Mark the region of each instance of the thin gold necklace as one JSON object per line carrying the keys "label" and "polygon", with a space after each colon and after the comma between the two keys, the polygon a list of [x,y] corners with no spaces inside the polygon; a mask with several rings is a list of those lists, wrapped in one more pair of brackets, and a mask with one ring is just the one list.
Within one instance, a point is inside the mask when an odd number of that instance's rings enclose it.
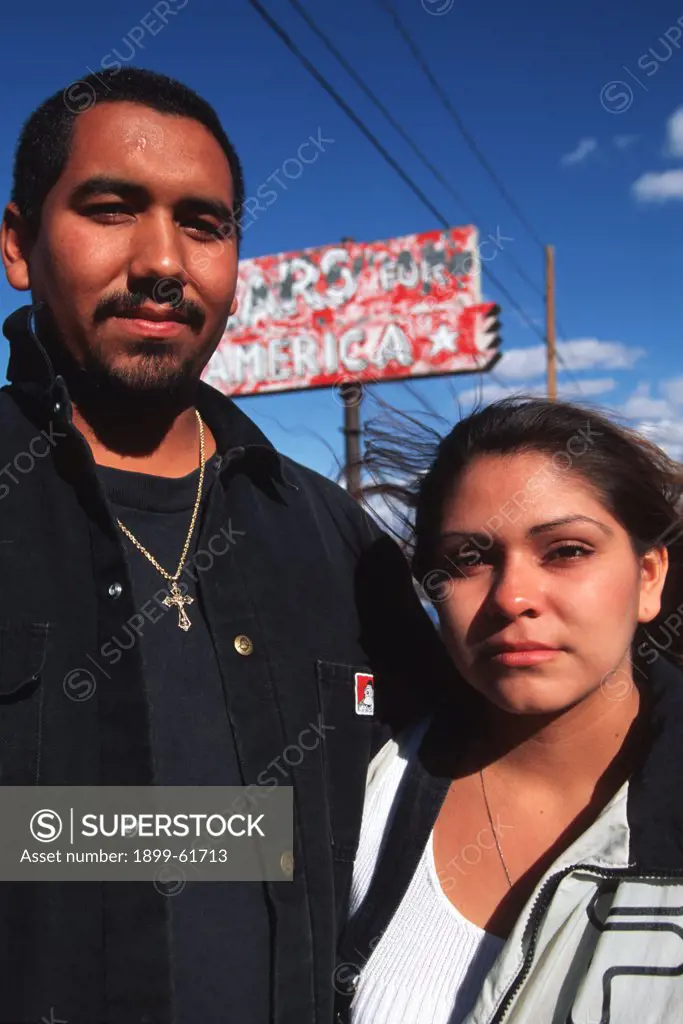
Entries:
{"label": "thin gold necklace", "polygon": [[512,880],[505,861],[493,821],[485,786],[483,769],[480,769],[479,772],[484,800],[489,821],[500,860],[506,875],[510,890],[513,886]]}
{"label": "thin gold necklace", "polygon": [[182,573],[199,512],[203,488],[205,468],[205,438],[204,425],[199,412],[195,410],[196,415],[199,426],[200,450],[200,470],[198,490],[190,525],[176,573],[170,575],[122,522],[117,518],[118,526],[134,545],[151,563],[164,578],[171,583],[170,594],[164,598],[163,603],[169,608],[176,605],[179,615],[178,627],[185,631],[190,630],[191,622],[183,606],[193,603],[194,599],[182,593],[178,585],[178,579]]}

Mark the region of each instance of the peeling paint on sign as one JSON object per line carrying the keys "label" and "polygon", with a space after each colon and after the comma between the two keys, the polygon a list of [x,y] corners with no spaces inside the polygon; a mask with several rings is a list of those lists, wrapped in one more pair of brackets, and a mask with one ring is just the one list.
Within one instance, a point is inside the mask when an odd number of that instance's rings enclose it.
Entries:
{"label": "peeling paint on sign", "polygon": [[368,382],[481,371],[493,365],[500,356],[485,332],[485,321],[494,304],[481,302],[477,229],[468,226],[368,243],[352,242],[241,261],[237,289],[238,308],[204,374],[205,381],[227,394],[240,395],[337,386],[348,381]]}

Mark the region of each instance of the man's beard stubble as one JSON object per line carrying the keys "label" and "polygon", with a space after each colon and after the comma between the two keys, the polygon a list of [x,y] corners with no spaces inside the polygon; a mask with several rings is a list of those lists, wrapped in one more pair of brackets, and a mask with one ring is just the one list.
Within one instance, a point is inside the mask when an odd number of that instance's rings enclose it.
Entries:
{"label": "man's beard stubble", "polygon": [[155,447],[177,415],[193,404],[200,378],[193,359],[188,357],[178,362],[176,346],[164,341],[141,340],[128,344],[128,351],[133,357],[133,364],[118,368],[110,363],[106,352],[96,347],[87,349],[81,356],[82,362],[77,361],[66,346],[47,307],[42,307],[37,316],[39,338],[47,350],[56,373],[64,378],[72,401],[83,417],[107,446],[131,454]]}
{"label": "man's beard stubble", "polygon": [[116,400],[146,400],[153,402],[173,401],[188,395],[196,385],[198,379],[193,360],[189,358],[179,361],[177,357],[177,347],[171,343],[163,341],[142,340],[127,344],[128,362],[123,366],[110,365],[105,352],[92,349],[85,354],[82,371],[89,379],[92,390],[97,391],[100,398]]}

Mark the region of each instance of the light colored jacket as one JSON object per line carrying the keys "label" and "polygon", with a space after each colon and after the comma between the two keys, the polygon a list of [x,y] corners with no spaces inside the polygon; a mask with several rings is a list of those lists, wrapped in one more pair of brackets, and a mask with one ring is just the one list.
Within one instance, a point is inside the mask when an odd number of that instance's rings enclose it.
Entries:
{"label": "light colored jacket", "polygon": [[[476,1003],[463,1024],[683,1024],[683,675],[662,657],[649,673],[654,699],[651,714],[652,742],[646,760],[587,829],[555,862],[540,881],[488,975]],[[369,768],[368,787],[377,785],[403,747],[400,741],[389,740],[373,759]]]}

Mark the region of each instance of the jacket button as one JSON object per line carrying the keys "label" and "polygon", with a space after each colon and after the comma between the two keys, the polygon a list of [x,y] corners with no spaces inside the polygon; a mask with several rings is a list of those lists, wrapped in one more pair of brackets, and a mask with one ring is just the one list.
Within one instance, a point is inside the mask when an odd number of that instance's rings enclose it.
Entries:
{"label": "jacket button", "polygon": [[281,869],[286,876],[290,878],[293,874],[294,866],[294,859],[291,851],[285,851],[282,855],[280,861]]}
{"label": "jacket button", "polygon": [[247,635],[241,634],[234,638],[234,646],[236,650],[240,655],[247,656],[253,653],[254,645],[251,639]]}
{"label": "jacket button", "polygon": [[108,590],[109,596],[115,599],[116,598],[120,597],[123,589],[122,584],[118,582],[114,582],[109,586]]}

